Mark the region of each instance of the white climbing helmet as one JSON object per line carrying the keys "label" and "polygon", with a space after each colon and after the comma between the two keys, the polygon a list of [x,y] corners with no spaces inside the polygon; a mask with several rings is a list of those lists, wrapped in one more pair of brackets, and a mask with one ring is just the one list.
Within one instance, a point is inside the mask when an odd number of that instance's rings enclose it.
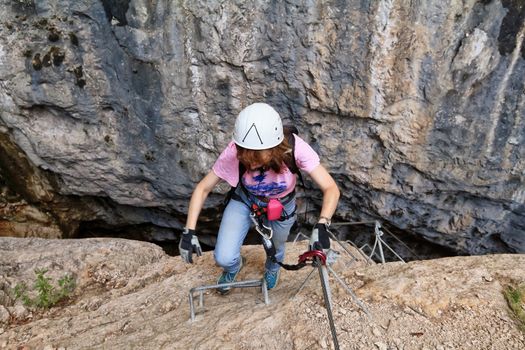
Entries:
{"label": "white climbing helmet", "polygon": [[283,141],[284,136],[282,122],[280,116],[270,105],[263,103],[254,103],[243,109],[239,114],[236,120],[233,139],[236,144],[246,149],[257,150],[269,149],[278,145]]}

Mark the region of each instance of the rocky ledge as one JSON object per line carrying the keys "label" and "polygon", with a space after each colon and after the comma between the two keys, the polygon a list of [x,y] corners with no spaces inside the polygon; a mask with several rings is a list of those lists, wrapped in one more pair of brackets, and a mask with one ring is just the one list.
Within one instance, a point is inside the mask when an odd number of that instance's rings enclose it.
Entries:
{"label": "rocky ledge", "polygon": [[[226,296],[206,292],[204,308],[198,308],[195,321],[190,321],[188,295],[190,288],[213,283],[220,270],[215,266],[212,253],[206,253],[191,265],[184,264],[179,257],[170,257],[156,246],[148,243],[117,239],[52,240],[38,239],[0,238],[0,349],[120,349],[129,348],[152,349],[285,349],[332,348],[332,339],[316,273],[297,294],[299,287],[311,271],[310,267],[294,272],[283,271],[278,287],[269,293],[270,305],[265,305],[259,289],[238,289]],[[525,274],[525,255],[498,255],[445,258],[433,260],[371,265],[344,253],[332,267],[367,307],[370,317],[357,305],[351,295],[331,277],[334,317],[339,342],[342,349],[525,349],[525,338],[508,312],[501,288],[509,282],[523,281]],[[49,278],[55,279],[66,274],[74,276],[77,286],[70,299],[46,311],[32,310],[13,300],[12,288],[20,282],[33,283],[35,269],[47,269]],[[242,251],[248,262],[240,275],[240,279],[261,278],[265,251],[259,246],[245,246]],[[306,247],[301,242],[288,245],[287,262],[293,264]],[[349,251],[357,257],[355,249]]]}

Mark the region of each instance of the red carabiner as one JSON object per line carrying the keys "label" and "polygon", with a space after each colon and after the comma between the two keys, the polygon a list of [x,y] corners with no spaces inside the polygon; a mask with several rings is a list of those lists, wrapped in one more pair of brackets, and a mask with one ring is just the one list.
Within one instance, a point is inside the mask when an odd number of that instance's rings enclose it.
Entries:
{"label": "red carabiner", "polygon": [[315,257],[319,258],[320,261],[322,265],[326,265],[326,254],[321,250],[311,250],[306,252],[299,256],[299,264],[305,263],[309,261],[313,262]]}
{"label": "red carabiner", "polygon": [[256,216],[259,217],[265,214],[266,210],[266,208],[264,207],[259,207],[257,204],[253,203],[252,206],[252,212],[255,213]]}

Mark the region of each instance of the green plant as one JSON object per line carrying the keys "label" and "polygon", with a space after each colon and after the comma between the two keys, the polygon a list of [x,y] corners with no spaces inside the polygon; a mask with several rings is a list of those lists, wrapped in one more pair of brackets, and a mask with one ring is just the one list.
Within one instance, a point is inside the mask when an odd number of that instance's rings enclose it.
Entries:
{"label": "green plant", "polygon": [[521,284],[519,285],[510,285],[506,286],[503,292],[508,305],[512,312],[514,317],[517,319],[519,328],[525,333],[525,284]]}
{"label": "green plant", "polygon": [[[29,307],[34,307],[47,309],[55,305],[60,301],[70,296],[74,290],[76,285],[75,281],[72,276],[66,275],[58,280],[58,287],[54,286],[50,277],[45,276],[47,269],[35,269],[36,280],[33,286],[33,293],[30,293],[26,284],[24,283],[20,283],[16,285],[13,291],[16,299],[21,299],[24,304]],[[35,297],[31,297],[31,294],[33,295],[36,293]]]}

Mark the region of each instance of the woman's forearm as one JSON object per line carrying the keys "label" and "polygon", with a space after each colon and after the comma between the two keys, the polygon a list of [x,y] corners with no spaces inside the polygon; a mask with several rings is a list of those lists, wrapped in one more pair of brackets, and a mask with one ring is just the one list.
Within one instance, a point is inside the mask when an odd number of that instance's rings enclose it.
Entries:
{"label": "woman's forearm", "polygon": [[192,195],[189,206],[187,218],[186,223],[186,228],[195,230],[198,218],[209,192],[206,192],[197,186]]}
{"label": "woman's forearm", "polygon": [[340,192],[337,186],[332,186],[328,188],[323,192],[323,201],[319,219],[319,223],[326,223],[331,219],[335,212],[338,202],[340,196]]}
{"label": "woman's forearm", "polygon": [[322,165],[318,165],[310,174],[315,183],[319,186],[323,193],[323,201],[319,221],[319,223],[325,223],[331,220],[332,217],[335,212],[338,202],[340,196],[340,192],[336,183],[330,174],[326,170]]}
{"label": "woman's forearm", "polygon": [[186,223],[186,228],[195,230],[197,224],[198,218],[203,207],[205,201],[211,191],[220,180],[220,178],[211,171],[199,182],[192,195],[189,206],[188,211]]}

